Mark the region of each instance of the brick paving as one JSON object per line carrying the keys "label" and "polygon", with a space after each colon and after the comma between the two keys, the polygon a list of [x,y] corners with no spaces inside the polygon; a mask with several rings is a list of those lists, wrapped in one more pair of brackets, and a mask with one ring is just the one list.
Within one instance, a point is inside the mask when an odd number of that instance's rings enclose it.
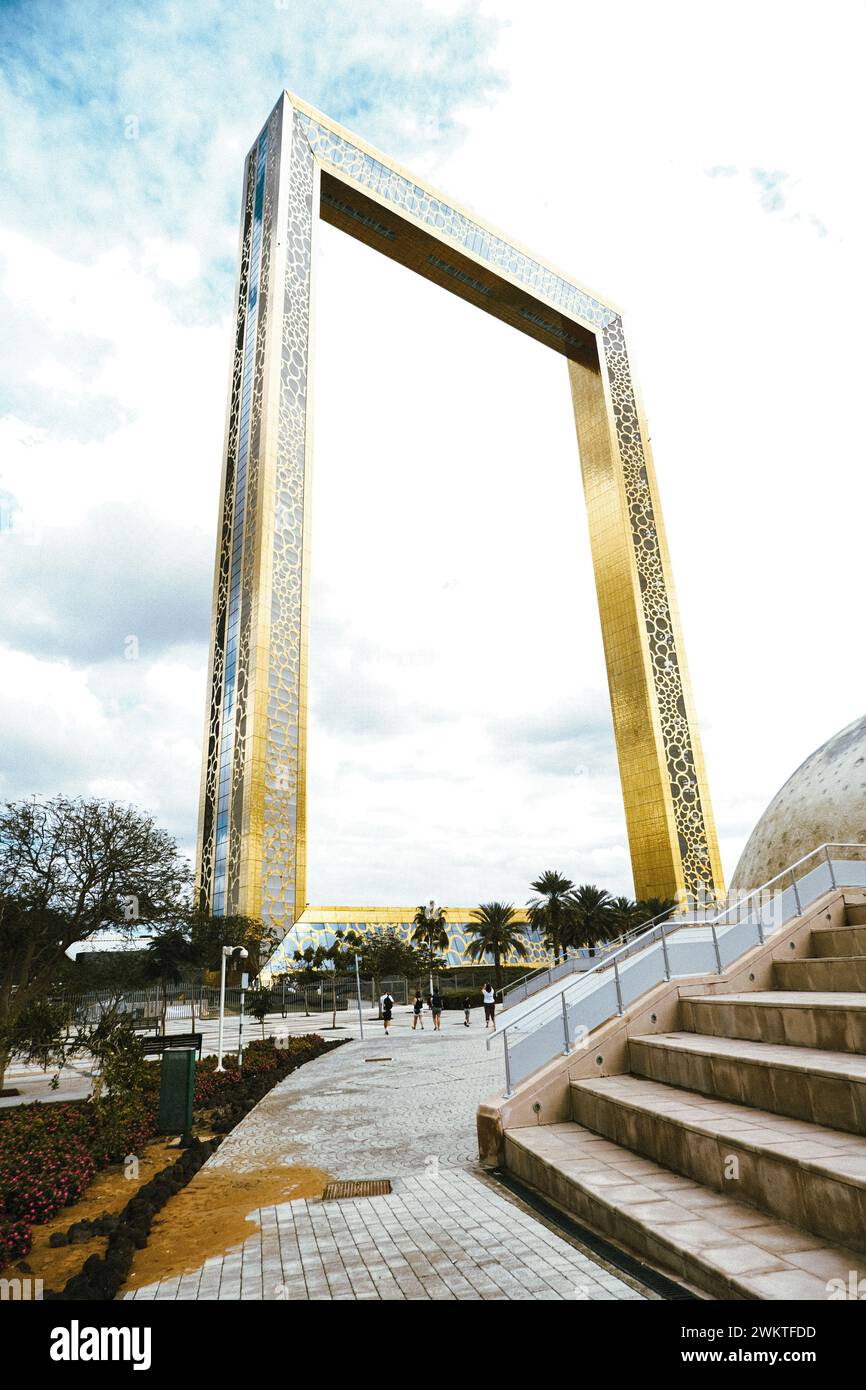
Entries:
{"label": "brick paving", "polygon": [[640,1300],[651,1295],[636,1282],[598,1261],[575,1243],[568,1242],[516,1202],[473,1173],[458,1169],[441,1172],[433,1180],[421,1177],[396,1179],[391,1196],[323,1202],[304,1199],[262,1209],[256,1214],[261,1230],[225,1255],[211,1258],[198,1272],[150,1285],[126,1296],[140,1300],[544,1300]]}
{"label": "brick paving", "polygon": [[278,1084],[224,1141],[207,1166],[245,1173],[276,1163],[318,1166],[337,1178],[390,1177],[392,1195],[331,1201],[302,1199],[250,1212],[259,1225],[243,1243],[207,1260],[198,1271],[138,1289],[125,1298],[188,1300],[534,1300],[638,1300],[657,1296],[548,1224],[478,1168],[475,1123],[476,1105],[501,1087],[501,1059],[497,1045],[488,1055],[478,1012],[467,1030],[460,1014],[444,1015],[442,1033],[411,1031],[409,1012],[398,1008],[389,1038],[384,1037],[381,1024],[367,1022],[364,1042],[357,1037],[357,1022],[342,1029],[348,1044],[303,1067]]}

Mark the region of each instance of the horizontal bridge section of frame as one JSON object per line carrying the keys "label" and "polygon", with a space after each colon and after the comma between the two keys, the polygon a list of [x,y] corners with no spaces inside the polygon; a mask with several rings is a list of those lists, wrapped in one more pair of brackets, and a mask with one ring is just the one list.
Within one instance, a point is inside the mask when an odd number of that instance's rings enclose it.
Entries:
{"label": "horizontal bridge section of frame", "polygon": [[384,255],[561,354],[586,365],[598,365],[596,334],[493,269],[452,245],[444,246],[442,237],[408,219],[405,214],[379,202],[355,185],[322,171],[320,218]]}

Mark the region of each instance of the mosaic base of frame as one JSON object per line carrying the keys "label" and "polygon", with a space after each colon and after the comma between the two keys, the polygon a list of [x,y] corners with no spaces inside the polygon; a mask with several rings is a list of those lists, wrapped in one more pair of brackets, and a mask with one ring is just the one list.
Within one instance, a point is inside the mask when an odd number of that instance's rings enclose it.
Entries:
{"label": "mosaic base of frame", "polygon": [[[268,977],[294,969],[293,951],[319,946],[330,948],[334,943],[337,931],[353,931],[362,936],[393,929],[401,940],[409,944],[416,928],[413,919],[417,908],[334,908],[326,909],[309,907],[285,936],[267,964],[265,972]],[[441,953],[449,968],[467,965],[483,968],[485,962],[475,962],[466,957],[467,946],[472,940],[469,930],[472,924],[468,909],[450,909],[447,915],[448,951]],[[525,959],[521,960],[512,954],[503,958],[503,965],[521,965],[527,970],[552,963],[552,955],[543,946],[540,935],[536,930],[527,927]],[[518,920],[524,920],[524,915],[518,912]]]}

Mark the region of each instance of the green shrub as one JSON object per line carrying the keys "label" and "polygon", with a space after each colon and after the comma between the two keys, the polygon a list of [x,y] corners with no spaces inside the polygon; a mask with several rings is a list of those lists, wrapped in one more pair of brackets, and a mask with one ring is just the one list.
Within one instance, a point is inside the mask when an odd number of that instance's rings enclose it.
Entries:
{"label": "green shrub", "polygon": [[480,1007],[483,1002],[483,992],[481,988],[470,988],[457,990],[445,990],[441,992],[443,1003],[443,1008],[447,1010],[462,1010],[465,1006],[465,1001],[468,997],[470,1003],[470,1007],[475,1008]]}

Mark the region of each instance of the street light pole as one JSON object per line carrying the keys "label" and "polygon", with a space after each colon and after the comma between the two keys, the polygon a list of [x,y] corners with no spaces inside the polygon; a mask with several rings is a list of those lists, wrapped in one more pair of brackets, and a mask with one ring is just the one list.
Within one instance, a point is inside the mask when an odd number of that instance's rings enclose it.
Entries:
{"label": "street light pole", "polygon": [[433,990],[432,965],[433,951],[432,934],[436,905],[434,900],[430,900],[427,907],[423,910],[428,923],[429,983],[429,989],[430,995],[432,998]]}
{"label": "street light pole", "polygon": [[221,952],[221,972],[219,1014],[218,1057],[216,1071],[221,1073],[224,1069],[222,1064],[223,1052],[224,1020],[226,976],[226,966],[227,952],[224,946]]}
{"label": "street light pole", "polygon": [[360,1034],[360,1040],[364,1040],[364,1032],[360,984],[359,965],[359,955],[355,954],[355,962],[356,984]]}
{"label": "street light pole", "polygon": [[243,1061],[243,1040],[244,1020],[245,990],[248,983],[248,977],[245,972],[242,976],[240,1004],[238,1044],[238,1070],[242,1073]]}

